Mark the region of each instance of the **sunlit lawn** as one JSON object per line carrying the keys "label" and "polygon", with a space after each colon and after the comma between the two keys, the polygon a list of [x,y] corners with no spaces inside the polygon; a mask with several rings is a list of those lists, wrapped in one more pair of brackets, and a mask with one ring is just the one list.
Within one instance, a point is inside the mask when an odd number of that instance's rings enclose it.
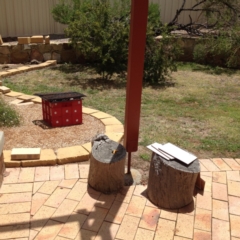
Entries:
{"label": "sunlit lawn", "polygon": [[[215,69],[193,64],[186,65],[181,65],[179,71],[172,74],[172,79],[173,85],[164,88],[159,86],[147,86],[143,87],[140,133],[139,143],[140,149],[138,153],[139,157],[146,160],[150,160],[150,152],[144,147],[155,141],[162,143],[171,142],[196,154],[199,158],[228,157],[240,158],[240,72],[227,71],[220,69]],[[84,100],[84,106],[94,108],[105,112],[115,116],[124,124],[126,84],[125,79],[117,79],[110,81],[104,81],[91,69],[74,65],[66,65],[68,64],[32,72],[25,73],[4,79],[4,84],[14,90],[29,94],[33,94],[37,92],[72,91],[78,91],[88,96]]]}

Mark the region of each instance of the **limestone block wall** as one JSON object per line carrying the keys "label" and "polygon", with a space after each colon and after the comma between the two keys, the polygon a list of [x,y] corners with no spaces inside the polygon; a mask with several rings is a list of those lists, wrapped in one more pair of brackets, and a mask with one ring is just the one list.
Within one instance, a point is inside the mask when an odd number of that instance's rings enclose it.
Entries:
{"label": "limestone block wall", "polygon": [[0,133],[0,189],[3,181],[3,174],[5,170],[5,169],[3,158],[3,153],[2,155],[3,151],[4,139],[4,134],[1,130]]}
{"label": "limestone block wall", "polygon": [[81,62],[81,56],[77,51],[73,49],[71,45],[66,42],[62,43],[53,42],[50,44],[21,44],[13,43],[15,44],[5,43],[0,46],[0,64],[10,64],[25,63],[29,62],[34,59],[39,60],[37,61],[44,62],[50,60],[55,60],[59,63],[72,62],[72,63]]}
{"label": "limestone block wall", "polygon": [[[72,48],[67,39],[64,41],[59,42],[54,40],[50,40],[50,44],[38,44],[34,43],[30,44],[17,44],[17,42],[11,44],[9,43],[3,43],[3,45],[0,45],[0,64],[8,64],[25,63],[29,62],[34,59],[43,62],[50,60],[55,60],[59,63],[83,63],[84,59],[78,51]],[[180,44],[184,54],[180,56],[178,60],[180,61],[193,62],[193,53],[195,46],[197,42],[197,38],[189,37],[181,37]],[[210,64],[214,64],[220,66],[225,66],[226,60],[223,56],[206,56],[203,63]],[[237,67],[240,68],[240,61]],[[162,39],[160,37],[155,39]]]}

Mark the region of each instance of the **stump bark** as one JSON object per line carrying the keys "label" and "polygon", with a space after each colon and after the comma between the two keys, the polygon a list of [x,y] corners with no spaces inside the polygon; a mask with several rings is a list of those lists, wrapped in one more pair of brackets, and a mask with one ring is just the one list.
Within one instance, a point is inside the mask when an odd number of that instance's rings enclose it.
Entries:
{"label": "stump bark", "polygon": [[94,189],[103,193],[109,193],[117,191],[124,186],[124,175],[125,165],[126,151],[124,147],[120,144],[109,139],[105,136],[107,135],[103,135],[95,139],[92,143],[92,150],[90,158],[90,167],[89,171],[88,184]]}
{"label": "stump bark", "polygon": [[158,155],[154,153],[152,155],[149,173],[149,178],[148,183],[147,194],[151,202],[160,207],[168,209],[175,209],[183,207],[187,205],[193,201],[193,193],[195,185],[198,175],[200,171],[200,165],[198,159],[187,165],[180,161],[176,160],[172,160],[168,161]]}

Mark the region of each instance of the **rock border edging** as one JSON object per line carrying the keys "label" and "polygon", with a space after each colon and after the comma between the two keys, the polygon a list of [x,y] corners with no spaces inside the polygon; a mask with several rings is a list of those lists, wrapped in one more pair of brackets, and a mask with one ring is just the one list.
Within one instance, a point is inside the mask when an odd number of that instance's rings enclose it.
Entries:
{"label": "rock border edging", "polygon": [[[63,164],[79,162],[85,161],[89,160],[89,158],[91,151],[91,142],[84,143],[86,144],[56,149],[56,154],[53,149],[42,149],[41,152],[40,159],[36,160],[23,160],[17,161],[11,160],[11,150],[3,150],[3,158],[5,165],[5,167],[9,168],[18,167],[28,167],[45,166],[49,166],[59,164],[59,165]],[[93,109],[84,107],[82,109],[82,113],[90,115],[95,118],[101,121],[105,127],[105,134],[112,140],[120,143],[122,141],[124,134],[124,128],[122,123],[118,119],[111,115],[98,110]],[[50,60],[45,62],[38,65],[34,65],[30,67],[21,67],[17,69],[10,70],[0,73],[0,78],[3,77],[9,76],[27,71],[35,70],[44,68],[49,66],[56,65],[56,60]],[[36,104],[41,104],[42,100],[40,97],[33,96],[20,93],[9,90],[11,91],[3,94],[10,97],[15,97],[18,99],[22,99],[27,100]]]}

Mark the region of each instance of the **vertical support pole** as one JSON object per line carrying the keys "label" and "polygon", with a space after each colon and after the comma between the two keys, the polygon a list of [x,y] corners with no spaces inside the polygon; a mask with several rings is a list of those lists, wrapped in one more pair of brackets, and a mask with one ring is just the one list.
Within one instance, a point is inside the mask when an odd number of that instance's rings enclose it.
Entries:
{"label": "vertical support pole", "polygon": [[148,0],[132,0],[131,7],[131,18],[130,33],[129,50],[128,63],[127,86],[126,101],[125,114],[124,145],[129,155],[128,162],[129,167],[128,171],[130,174],[130,168],[131,152],[137,151],[138,147],[139,128],[140,120],[141,101],[142,87],[143,76],[144,66],[144,60],[146,40],[147,19],[148,15]]}

